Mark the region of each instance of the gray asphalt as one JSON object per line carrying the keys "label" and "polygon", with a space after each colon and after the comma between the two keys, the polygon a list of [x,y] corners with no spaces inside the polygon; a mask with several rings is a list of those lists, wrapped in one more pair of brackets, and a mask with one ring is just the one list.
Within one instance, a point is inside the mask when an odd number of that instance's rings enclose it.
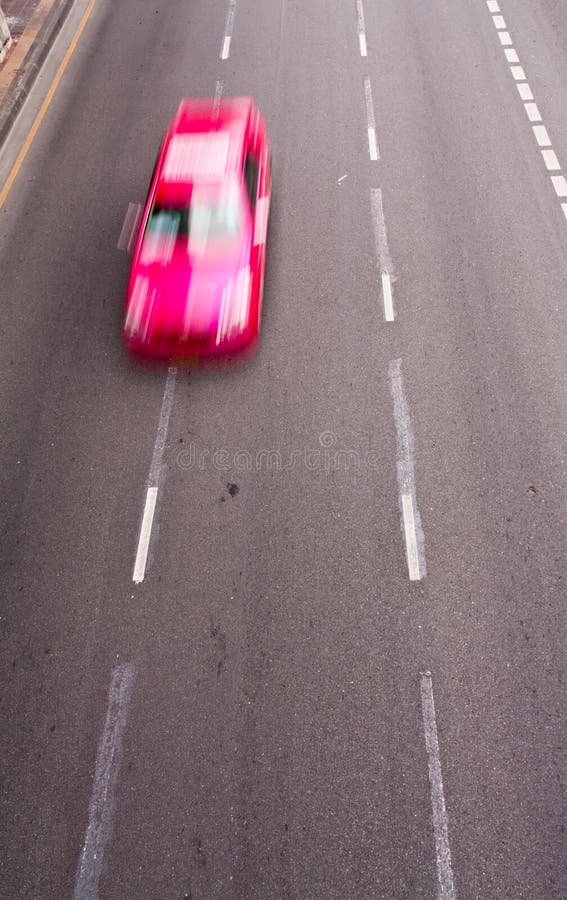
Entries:
{"label": "gray asphalt", "polygon": [[[1,813],[2,837],[1,898],[61,898],[73,895],[113,669],[124,661],[136,668],[116,781],[108,798],[112,822],[97,893],[102,898],[430,898],[441,897],[419,675],[431,671],[455,890],[459,898],[567,898],[566,816],[567,766],[567,497],[567,223],[546,171],[485,3],[468,0],[365,0],[368,58],[359,56],[355,2],[237,0],[230,58],[219,60],[228,6],[219,0],[117,4],[99,1],[9,197],[1,211],[0,440],[2,643]],[[178,372],[146,578],[134,585],[132,573],[165,383],[165,369],[134,365],[123,355],[120,327],[129,260],[116,246],[129,201],[143,200],[160,138],[182,96],[211,96],[222,77],[226,94],[252,93],[266,117],[273,151],[273,189],[261,346],[253,363],[233,370]],[[502,11],[560,161],[567,165],[567,21],[561,0],[501,0]],[[416,497],[423,528],[427,575],[410,583],[400,518],[396,434],[388,369],[399,358],[414,435]],[[392,264],[396,322],[384,323],[369,192],[381,188]],[[380,159],[369,160],[363,76],[371,79]],[[362,461],[357,470],[316,458],[325,443]]]}

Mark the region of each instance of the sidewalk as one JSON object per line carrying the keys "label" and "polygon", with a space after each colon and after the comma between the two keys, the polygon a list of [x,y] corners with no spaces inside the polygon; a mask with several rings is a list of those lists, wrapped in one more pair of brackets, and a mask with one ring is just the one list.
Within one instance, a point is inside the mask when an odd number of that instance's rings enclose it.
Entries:
{"label": "sidewalk", "polygon": [[0,147],[6,138],[15,119],[29,92],[45,58],[72,4],[72,0],[0,0],[4,12],[7,19],[14,42],[4,61],[0,66]]}

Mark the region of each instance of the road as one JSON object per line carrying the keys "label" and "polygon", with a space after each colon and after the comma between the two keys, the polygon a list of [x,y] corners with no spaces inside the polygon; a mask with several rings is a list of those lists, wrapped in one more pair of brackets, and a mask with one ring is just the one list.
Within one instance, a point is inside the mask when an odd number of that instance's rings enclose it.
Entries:
{"label": "road", "polygon": [[[0,440],[2,643],[2,898],[264,898],[505,898],[566,898],[567,682],[567,195],[567,103],[567,20],[561,0],[431,0],[294,0],[205,0],[123,3],[98,0],[4,205],[1,214]],[[121,346],[122,304],[130,260],[116,247],[129,203],[143,200],[160,139],[182,96],[211,96],[253,94],[266,117],[273,151],[273,187],[261,348],[251,365],[224,371],[171,371],[130,364]],[[152,469],[158,496],[143,579],[132,579]]]}

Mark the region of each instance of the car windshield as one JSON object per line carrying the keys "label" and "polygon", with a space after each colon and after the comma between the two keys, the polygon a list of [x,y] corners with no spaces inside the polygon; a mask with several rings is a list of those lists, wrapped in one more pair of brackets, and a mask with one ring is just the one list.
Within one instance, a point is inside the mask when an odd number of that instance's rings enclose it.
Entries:
{"label": "car windshield", "polygon": [[221,186],[215,185],[193,185],[189,206],[170,206],[158,203],[152,209],[143,242],[141,261],[146,263],[155,262],[168,262],[178,241],[184,241],[190,256],[203,257],[232,244],[240,235],[243,225],[243,204],[240,184],[235,180],[231,180]]}

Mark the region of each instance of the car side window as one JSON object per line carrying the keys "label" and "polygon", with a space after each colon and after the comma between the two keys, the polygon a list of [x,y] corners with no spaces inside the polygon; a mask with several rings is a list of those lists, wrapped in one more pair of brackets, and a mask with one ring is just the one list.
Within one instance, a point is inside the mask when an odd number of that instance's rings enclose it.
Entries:
{"label": "car side window", "polygon": [[252,156],[248,153],[246,156],[244,167],[244,178],[249,199],[252,210],[255,210],[258,191],[259,169],[259,162]]}

